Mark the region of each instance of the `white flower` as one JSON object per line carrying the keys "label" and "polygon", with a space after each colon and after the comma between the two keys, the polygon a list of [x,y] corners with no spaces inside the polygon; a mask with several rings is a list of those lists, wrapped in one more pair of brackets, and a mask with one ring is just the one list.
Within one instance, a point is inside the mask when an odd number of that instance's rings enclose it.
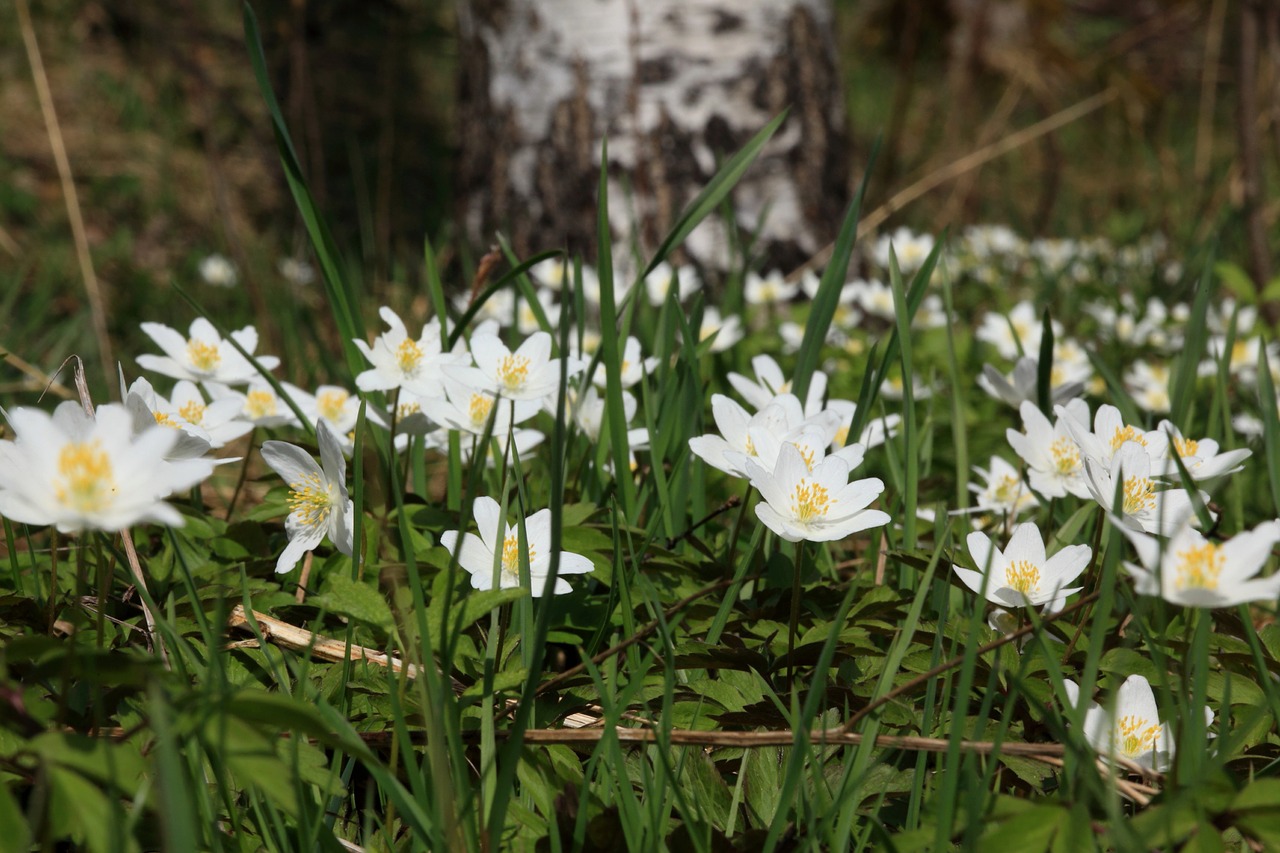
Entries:
{"label": "white flower", "polygon": [[[1094,498],[1105,510],[1115,511],[1117,482],[1120,486],[1120,523],[1124,526],[1162,535],[1180,526],[1190,518],[1195,509],[1188,494],[1180,488],[1163,488],[1160,482],[1152,478],[1152,461],[1146,451],[1136,442],[1126,441],[1115,454],[1109,468],[1092,458],[1086,457],[1086,481]],[[1207,500],[1208,496],[1201,492],[1201,500]]]}
{"label": "white flower", "polygon": [[[1092,748],[1105,757],[1123,758],[1142,767],[1162,772],[1170,766],[1174,751],[1174,742],[1168,726],[1160,723],[1159,711],[1150,684],[1145,677],[1135,674],[1126,679],[1117,692],[1114,708],[1106,709],[1091,701],[1084,717],[1084,737]],[[1072,705],[1079,706],[1081,698],[1078,685],[1069,680],[1064,682],[1065,691]],[[1207,705],[1204,709],[1206,727],[1213,722],[1213,713]]]}
{"label": "white flower", "polygon": [[1166,365],[1149,363],[1140,359],[1133,362],[1124,375],[1125,385],[1135,403],[1145,411],[1156,413],[1168,413],[1171,407],[1170,386],[1170,371]]}
{"label": "white flower", "polygon": [[985,470],[975,465],[973,470],[984,481],[982,486],[972,482],[968,488],[975,493],[978,508],[991,511],[1014,518],[1022,512],[1038,506],[1038,501],[1017,470],[1008,461],[992,455],[989,468]]}
{"label": "white flower", "polygon": [[[1030,355],[1018,359],[1012,372],[1006,377],[989,364],[985,364],[982,372],[977,378],[977,384],[989,395],[1017,408],[1025,401],[1035,401],[1038,394],[1038,360]],[[1078,397],[1084,390],[1084,382],[1071,380],[1062,375],[1064,381],[1058,385],[1053,385],[1056,369],[1051,371],[1051,402],[1060,403]]]}
{"label": "white flower", "polygon": [[769,471],[749,459],[745,466],[752,485],[759,490],[764,501],[756,505],[756,515],[768,528],[787,541],[830,541],[842,539],[858,531],[887,524],[891,519],[885,512],[866,508],[883,492],[884,485],[879,479],[871,478],[849,481],[850,466],[841,458],[827,457],[810,469],[798,448],[785,443],[780,449],[775,470]]}
{"label": "white flower", "polygon": [[341,386],[323,385],[318,387],[314,396],[302,392],[296,401],[310,422],[318,427],[321,421],[326,422],[336,436],[345,437],[354,430],[358,420],[360,402],[360,398]]}
{"label": "white flower", "polygon": [[896,312],[892,289],[881,281],[873,279],[869,280],[856,279],[849,285],[853,290],[857,303],[866,314],[886,320],[894,320]]}
{"label": "white flower", "polygon": [[452,429],[464,431],[478,436],[484,434],[492,416],[493,422],[492,435],[504,439],[512,426],[520,424],[537,414],[541,407],[540,402],[535,400],[513,400],[497,397],[489,391],[471,386],[447,377],[444,384],[446,398],[442,401],[436,401],[433,414],[436,420]]}
{"label": "white flower", "polygon": [[292,284],[300,287],[307,286],[313,283],[315,279],[315,271],[309,262],[302,258],[285,257],[278,261],[277,267],[281,275]]}
{"label": "white flower", "polygon": [[[174,378],[201,382],[212,381],[230,385],[245,384],[258,376],[257,369],[223,338],[206,318],[198,318],[190,325],[190,337],[184,338],[179,332],[162,324],[147,322],[141,324],[141,328],[164,352],[163,356],[145,354],[135,359],[141,367]],[[230,334],[248,354],[253,355],[258,343],[257,331],[250,325]],[[256,356],[263,369],[271,370],[278,366],[280,360],[273,356]]]}
{"label": "white flower", "polygon": [[744,287],[744,299],[748,305],[772,305],[785,303],[793,299],[799,293],[799,283],[787,283],[782,271],[774,270],[763,277],[754,272],[747,272]]}
{"label": "white flower", "polygon": [[[233,399],[239,404],[239,418],[253,425],[264,427],[289,426],[300,426],[297,416],[284,400],[279,397],[272,386],[261,378],[250,382],[243,393],[218,383],[207,383],[207,389],[214,400]],[[309,399],[309,395],[287,382],[281,382],[281,388],[295,401]]]}
{"label": "white flower", "polygon": [[[561,375],[561,359],[551,359],[551,336],[545,332],[537,332],[527,338],[514,353],[495,335],[474,335],[471,341],[471,349],[477,367],[447,367],[446,371],[455,378],[473,387],[488,390],[508,399],[541,401],[558,394]],[[571,377],[580,372],[585,366],[577,359],[569,355],[566,367],[567,375]]]}
{"label": "white flower", "polygon": [[[894,414],[871,420],[865,425],[856,442],[869,450],[884,443],[887,437],[891,436],[901,423],[901,416]],[[857,408],[857,404],[849,400],[834,399],[827,402],[827,410],[835,413],[838,417],[839,425],[832,440],[832,446],[837,449],[849,443],[849,433]]]}
{"label": "white flower", "polygon": [[318,466],[312,456],[297,446],[281,441],[264,441],[261,450],[262,458],[288,485],[291,491],[287,501],[291,511],[285,522],[289,542],[277,562],[276,573],[290,571],[304,553],[314,550],[327,535],[341,553],[351,555],[353,546],[353,503],[350,499],[345,481],[345,461],[340,443],[326,422],[322,421],[317,426],[317,437],[322,464]]}
{"label": "white flower", "polygon": [[440,323],[436,318],[425,324],[417,340],[410,338],[400,317],[388,307],[384,306],[379,313],[390,329],[376,338],[372,346],[361,340],[353,341],[373,367],[357,375],[356,385],[362,391],[405,389],[421,397],[439,397],[443,395],[441,366],[445,364],[461,364],[467,361],[465,353],[447,353],[442,351],[443,344]]}
{"label": "white flower", "polygon": [[[632,387],[642,380],[647,373],[652,373],[658,365],[658,357],[644,357],[639,340],[633,336],[628,337],[621,353],[620,378],[621,387],[625,389]],[[605,387],[607,383],[607,376],[604,367],[600,364],[592,376],[593,383],[601,387]]]}
{"label": "white flower", "polygon": [[687,265],[675,268],[663,260],[643,279],[650,304],[656,307],[663,305],[673,285],[676,289],[676,300],[681,303],[696,291],[699,283],[694,269]]}
{"label": "white flower", "polygon": [[[904,378],[900,375],[895,375],[886,378],[880,387],[879,392],[886,400],[900,401],[904,399],[906,392]],[[913,377],[912,388],[913,400],[920,400],[927,399],[935,393],[935,387],[926,381],[921,380],[918,375]]]}
{"label": "white flower", "polygon": [[1168,478],[1173,482],[1179,482],[1179,473],[1173,457],[1178,455],[1192,480],[1199,481],[1237,472],[1243,469],[1242,462],[1253,453],[1249,448],[1243,448],[1221,452],[1217,441],[1207,438],[1197,440],[1187,439],[1168,419],[1158,423],[1158,431],[1169,436],[1162,468],[1158,468],[1158,474]]}
{"label": "white flower", "polygon": [[1088,421],[1088,408],[1086,402],[1076,399],[1064,406],[1064,413],[1052,425],[1035,404],[1024,401],[1020,408],[1024,429],[1021,433],[1009,428],[1005,435],[1016,454],[1028,465],[1030,485],[1039,494],[1052,498],[1065,497],[1068,493],[1083,498],[1090,498],[1091,494],[1085,481],[1085,471],[1080,449],[1064,422],[1064,417],[1074,417]]}
{"label": "white flower", "polygon": [[[606,399],[601,397],[596,387],[590,386],[580,396],[571,391],[570,412],[573,419],[592,443],[598,443],[603,426],[607,405]],[[624,413],[624,421],[629,423],[634,416],[637,406],[635,397],[626,391],[621,391],[621,397]]]}
{"label": "white flower", "polygon": [[[1043,330],[1041,319],[1036,314],[1034,306],[1030,301],[1023,301],[1014,306],[1007,316],[994,312],[986,313],[981,325],[975,333],[975,337],[996,347],[1002,357],[1012,360],[1025,356],[1038,358]],[[1051,321],[1055,339],[1062,334],[1061,325],[1056,321]]]}
{"label": "white flower", "polygon": [[918,235],[904,227],[900,227],[891,235],[886,234],[879,237],[871,249],[872,260],[883,270],[889,270],[889,255],[891,246],[896,256],[899,268],[904,277],[909,275],[919,269],[934,247],[935,241],[931,235],[923,234]]}
{"label": "white flower", "polygon": [[798,399],[789,394],[778,396],[759,412],[753,415],[749,413],[740,405],[725,395],[714,394],[711,401],[712,413],[720,435],[708,434],[691,438],[689,444],[691,451],[713,467],[737,477],[748,477],[742,457],[756,458],[757,452],[752,436],[752,432],[763,429],[779,436],[789,433],[805,420]]}
{"label": "white flower", "polygon": [[1125,443],[1132,442],[1141,447],[1152,461],[1158,462],[1164,459],[1167,450],[1168,436],[1159,429],[1149,431],[1124,423],[1119,409],[1111,405],[1103,404],[1095,414],[1092,432],[1089,428],[1087,418],[1081,418],[1080,413],[1088,410],[1069,410],[1061,406],[1055,407],[1055,411],[1079,446],[1084,457],[1095,461],[1105,468],[1110,466],[1115,455]]}
{"label": "white flower", "polygon": [[224,399],[206,403],[195,383],[183,379],[177,382],[169,399],[157,394],[145,378],[138,378],[131,387],[130,395],[137,394],[146,404],[156,424],[182,430],[207,442],[208,448],[217,449],[249,432],[254,425],[238,418],[240,406],[236,400]]}
{"label": "white flower", "polygon": [[1007,546],[1003,551],[996,547],[985,533],[974,531],[967,536],[967,543],[977,571],[953,565],[953,570],[970,589],[984,595],[990,601],[1004,607],[1049,605],[1050,612],[1062,609],[1067,597],[1083,587],[1067,588],[1086,568],[1093,553],[1088,545],[1067,545],[1051,557],[1047,557],[1042,533],[1033,522],[1016,525]]}
{"label": "white flower", "polygon": [[[786,378],[777,362],[769,355],[757,355],[751,362],[757,381],[753,382],[748,378],[735,372],[729,372],[728,379],[730,385],[757,411],[764,409],[776,396],[791,393],[792,381]],[[817,415],[823,408],[822,402],[828,383],[828,377],[821,371],[813,371],[804,406],[805,416]]]}
{"label": "white flower", "polygon": [[238,274],[236,268],[230,260],[221,254],[215,253],[202,259],[199,264],[199,272],[204,282],[212,286],[227,288],[233,288],[238,283]]}
{"label": "white flower", "polygon": [[[459,531],[449,531],[441,534],[440,544],[457,556],[458,564],[471,574],[471,582],[474,589],[512,588],[521,587],[520,570],[521,553],[518,525],[504,525],[499,504],[491,497],[477,497],[473,505],[473,513],[480,536],[464,532],[459,540]],[[532,596],[539,597],[546,594],[551,566],[551,509],[542,509],[525,519],[526,552]],[[552,592],[557,595],[570,592],[572,588],[562,575],[588,573],[594,568],[588,557],[561,550],[556,582]]]}
{"label": "white flower", "polygon": [[719,310],[712,306],[708,306],[704,309],[700,327],[698,333],[698,341],[702,342],[713,335],[717,335],[711,347],[711,352],[715,353],[725,351],[741,340],[743,335],[740,318],[735,315],[722,319]]}
{"label": "white flower", "polygon": [[[518,304],[516,315],[516,327],[518,332],[523,335],[530,335],[542,329],[535,312],[527,300],[521,299]],[[537,290],[536,295],[537,301],[549,325],[553,328],[558,326],[560,318],[560,307],[555,302],[555,294],[549,290]]]}
{"label": "white flower", "polygon": [[1264,578],[1255,578],[1269,557],[1272,549],[1280,540],[1280,519],[1261,524],[1249,532],[1243,532],[1220,544],[1210,541],[1189,526],[1180,526],[1167,542],[1121,527],[1137,550],[1141,565],[1126,562],[1125,567],[1135,578],[1135,590],[1139,595],[1159,596],[1172,603],[1189,607],[1222,608],[1253,601],[1275,601],[1280,594],[1280,574]]}
{"label": "white flower", "polygon": [[135,436],[131,413],[121,404],[102,404],[91,417],[73,400],[58,405],[52,416],[35,408],[16,408],[7,414],[15,439],[0,441],[0,515],[25,524],[54,526],[63,533],[89,529],[118,531],[145,520],[180,527],[184,518],[162,498],[193,486],[211,472],[212,463],[189,466],[172,465],[165,460],[180,435],[175,431],[153,424]]}

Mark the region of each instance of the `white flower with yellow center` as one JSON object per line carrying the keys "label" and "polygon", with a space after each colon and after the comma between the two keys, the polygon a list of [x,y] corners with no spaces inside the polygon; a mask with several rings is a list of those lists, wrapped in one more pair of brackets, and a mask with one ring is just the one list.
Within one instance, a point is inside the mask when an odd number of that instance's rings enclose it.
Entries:
{"label": "white flower with yellow center", "polygon": [[[200,382],[217,382],[229,385],[245,384],[259,375],[253,365],[222,337],[207,319],[198,318],[192,322],[188,338],[166,325],[148,322],[141,324],[141,329],[163,350],[164,356],[146,354],[137,357],[138,366],[169,377]],[[258,343],[258,336],[253,326],[248,326],[230,334],[248,354],[253,355]],[[273,356],[257,356],[257,361],[269,371],[279,365],[279,359]]]}
{"label": "white flower with yellow center", "polygon": [[883,493],[884,485],[878,478],[871,478],[849,481],[850,467],[842,458],[827,457],[816,463],[811,470],[797,447],[787,442],[779,451],[776,467],[770,472],[754,461],[748,460],[745,466],[752,485],[759,490],[763,499],[755,508],[757,516],[768,528],[787,541],[832,541],[842,539],[858,531],[887,524],[891,519],[885,512],[867,508]]}
{"label": "white flower with yellow center", "polygon": [[55,526],[64,533],[90,529],[117,531],[146,520],[181,527],[182,516],[162,500],[170,494],[193,487],[212,470],[212,464],[172,465],[166,459],[180,433],[152,423],[135,435],[133,416],[120,404],[101,405],[91,417],[74,401],[60,403],[52,416],[35,408],[16,408],[6,414],[15,439],[0,441],[0,515],[22,523]]}
{"label": "white flower with yellow center", "polygon": [[790,301],[798,294],[800,287],[798,283],[788,283],[780,270],[774,270],[763,276],[751,271],[746,274],[744,285],[744,299],[748,305],[775,305]]}
{"label": "white flower with yellow center", "polygon": [[743,334],[740,317],[734,315],[723,319],[718,309],[713,306],[708,306],[704,310],[697,336],[698,342],[704,342],[713,335],[716,336],[709,350],[713,353],[726,351],[742,339]]}
{"label": "white flower with yellow center", "polygon": [[1126,529],[1124,531],[1136,549],[1141,565],[1125,562],[1126,568],[1135,579],[1135,590],[1139,595],[1159,596],[1172,603],[1189,607],[1222,608],[1253,601],[1275,602],[1280,593],[1280,573],[1263,579],[1256,577],[1269,558],[1272,549],[1280,540],[1280,520],[1262,523],[1251,531],[1243,532],[1224,542],[1218,543],[1210,541],[1189,526],[1179,527],[1167,541]]}
{"label": "white flower with yellow center", "polygon": [[890,251],[891,246],[896,257],[900,271],[904,276],[908,276],[920,268],[929,254],[934,249],[935,240],[930,234],[916,234],[906,227],[900,227],[891,234],[881,235],[871,247],[871,259],[882,269],[888,272]]}
{"label": "white flower with yellow center", "polygon": [[992,456],[987,470],[975,465],[973,469],[983,483],[969,483],[969,490],[975,494],[975,503],[980,510],[993,511],[998,514],[1013,519],[1023,512],[1035,508],[1039,502],[1017,469],[1004,459]]}
{"label": "white flower with yellow center", "polygon": [[[273,387],[262,379],[251,381],[242,392],[220,384],[209,383],[205,386],[214,400],[232,399],[240,406],[238,418],[255,426],[267,427],[286,426],[300,426],[298,419],[286,401],[281,399]],[[301,401],[312,400],[311,396],[287,382],[280,382],[281,386],[288,396],[301,406]]]}
{"label": "white flower with yellow center", "polygon": [[313,551],[327,535],[341,553],[351,555],[353,545],[353,503],[350,499],[345,481],[345,459],[338,439],[324,420],[317,425],[317,437],[321,458],[320,466],[309,453],[294,445],[279,441],[264,441],[261,451],[263,459],[286,483],[291,491],[287,499],[290,511],[285,524],[289,540],[276,565],[276,573],[289,572],[305,552]]}
{"label": "white flower with yellow center", "polygon": [[[629,335],[621,353],[620,382],[622,388],[629,389],[641,381],[646,374],[652,374],[658,364],[657,357],[645,357],[638,339]],[[598,365],[591,378],[593,383],[603,389],[607,384],[607,375],[603,365]],[[590,359],[583,359],[584,363]]]}
{"label": "white flower with yellow center", "polygon": [[[792,381],[786,377],[777,362],[769,355],[759,355],[752,358],[751,362],[756,381],[735,372],[730,372],[727,377],[730,384],[754,410],[761,411],[778,396],[792,393]],[[829,379],[823,371],[815,370],[812,375],[803,410],[806,417],[815,416],[824,409],[823,402]]]}
{"label": "white flower with yellow center", "polygon": [[[168,399],[152,391],[146,396],[144,388],[145,379],[140,378],[131,386],[143,392],[143,400],[150,396],[149,406],[156,423],[193,434],[206,440],[212,449],[220,448],[249,432],[253,425],[239,418],[240,406],[234,399],[217,399],[207,403],[196,385],[188,380],[179,380]],[[151,388],[147,383],[145,389]]]}
{"label": "white flower with yellow center", "polygon": [[995,546],[986,534],[978,531],[969,534],[967,541],[975,570],[953,565],[953,571],[969,588],[1002,607],[1014,607],[1047,605],[1050,612],[1062,609],[1067,596],[1079,591],[1081,587],[1067,588],[1086,568],[1093,553],[1088,545],[1067,545],[1051,556],[1047,556],[1042,534],[1034,523],[1023,523],[1014,527],[1011,538],[1003,551]]}
{"label": "white flower with yellow center", "polygon": [[[996,312],[987,313],[975,334],[976,338],[994,346],[1003,358],[1011,360],[1027,357],[1038,358],[1043,330],[1042,321],[1033,304],[1028,301],[1022,301],[1013,307],[1007,315]],[[1056,338],[1061,337],[1062,329],[1058,321],[1050,321]]]}
{"label": "white flower with yellow center", "polygon": [[[1174,751],[1174,741],[1168,725],[1161,723],[1153,691],[1146,678],[1135,674],[1126,679],[1116,693],[1114,706],[1106,709],[1091,701],[1085,713],[1083,734],[1090,746],[1104,757],[1120,758],[1161,773],[1170,766]],[[1072,705],[1079,706],[1081,699],[1078,684],[1064,680],[1064,688]],[[1215,715],[1207,705],[1204,709],[1205,726],[1212,724]]]}
{"label": "white flower with yellow center", "polygon": [[751,434],[753,430],[765,430],[780,437],[800,426],[805,420],[798,399],[789,394],[779,395],[754,416],[726,395],[714,394],[711,400],[712,413],[720,435],[708,434],[689,439],[690,450],[710,465],[735,477],[747,478],[745,461],[758,458],[758,452]]}
{"label": "white flower with yellow center", "polygon": [[699,281],[695,270],[687,265],[675,268],[665,261],[658,264],[644,279],[644,283],[650,304],[656,307],[663,305],[670,291],[674,288],[676,292],[676,301],[683,302],[698,289]]}
{"label": "white flower with yellow center", "polygon": [[[446,372],[455,379],[478,390],[484,390],[514,401],[541,401],[555,396],[560,388],[561,359],[551,359],[552,337],[545,332],[537,332],[530,336],[513,352],[496,335],[480,334],[474,335],[471,340],[471,350],[476,367],[447,367]],[[566,366],[567,374],[570,378],[580,372],[584,366],[578,359],[568,356]]]}
{"label": "white flower with yellow center", "polygon": [[403,322],[397,314],[385,305],[378,313],[390,329],[376,338],[372,346],[360,340],[353,341],[373,367],[356,377],[356,386],[363,391],[405,389],[423,397],[439,397],[443,395],[441,365],[446,364],[466,363],[466,353],[442,353],[442,341],[439,320],[434,318],[424,325],[418,339],[410,338]]}
{"label": "white flower with yellow center", "polygon": [[1157,429],[1168,437],[1166,455],[1157,470],[1160,474],[1174,482],[1178,481],[1179,474],[1173,457],[1178,455],[1192,480],[1206,480],[1240,471],[1243,467],[1242,462],[1253,453],[1248,447],[1220,452],[1218,441],[1207,438],[1197,440],[1186,438],[1168,419],[1160,422]]}
{"label": "white flower with yellow center", "polygon": [[[1162,535],[1177,528],[1191,518],[1194,508],[1189,495],[1179,487],[1168,488],[1152,474],[1152,462],[1145,448],[1133,441],[1125,441],[1107,467],[1093,459],[1086,458],[1086,482],[1094,499],[1107,511],[1119,510],[1121,514],[1117,520],[1125,527]],[[1200,498],[1207,501],[1208,495],[1201,492]],[[1120,494],[1117,507],[1117,486]]]}
{"label": "white flower with yellow center", "polygon": [[1092,431],[1088,426],[1087,414],[1082,418],[1083,409],[1069,410],[1062,406],[1055,407],[1055,411],[1079,446],[1083,456],[1108,468],[1120,448],[1126,443],[1134,443],[1144,451],[1152,462],[1159,462],[1164,459],[1167,450],[1168,436],[1159,429],[1149,431],[1137,426],[1125,423],[1118,408],[1108,404],[1100,405],[1094,416]]}
{"label": "white flower with yellow center", "polygon": [[1028,466],[1028,477],[1031,488],[1044,497],[1059,498],[1070,494],[1086,499],[1092,496],[1085,481],[1085,471],[1080,449],[1064,422],[1065,417],[1088,419],[1088,407],[1084,401],[1078,399],[1070,402],[1063,408],[1067,414],[1062,415],[1052,424],[1033,403],[1024,401],[1020,407],[1024,430],[1019,432],[1010,428],[1006,432],[1006,437],[1014,451]]}
{"label": "white flower with yellow center", "polygon": [[[483,590],[498,588],[515,588],[521,586],[521,556],[527,556],[531,594],[535,597],[546,595],[551,569],[551,511],[543,509],[526,518],[524,523],[526,551],[520,549],[519,525],[505,525],[498,502],[489,497],[477,497],[473,505],[473,515],[480,535],[450,531],[441,534],[440,544],[457,557],[459,566],[470,573],[473,588]],[[553,594],[569,593],[572,589],[563,575],[588,573],[593,570],[593,563],[585,556],[561,550]]]}

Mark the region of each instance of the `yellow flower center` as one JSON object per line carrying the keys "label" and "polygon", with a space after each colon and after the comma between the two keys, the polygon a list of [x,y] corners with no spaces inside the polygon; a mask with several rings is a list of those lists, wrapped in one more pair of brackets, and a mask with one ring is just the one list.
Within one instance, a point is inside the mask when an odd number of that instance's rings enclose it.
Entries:
{"label": "yellow flower center", "polygon": [[848,439],[849,433],[849,426],[844,426],[838,430],[834,438],[834,444],[839,447],[844,447]]}
{"label": "yellow flower center", "polygon": [[102,449],[98,438],[89,442],[68,444],[60,451],[58,459],[58,480],[55,486],[55,495],[60,502],[81,512],[90,513],[102,511],[110,502],[116,490],[110,459]]}
{"label": "yellow flower center", "polygon": [[1020,560],[1009,563],[1006,568],[1005,575],[1006,586],[1028,596],[1038,591],[1040,583],[1040,569],[1030,561]]}
{"label": "yellow flower center", "polygon": [[1081,463],[1078,446],[1069,437],[1059,436],[1050,446],[1050,451],[1057,473],[1064,476],[1070,475],[1079,470]]}
{"label": "yellow flower center", "polygon": [[278,409],[276,398],[272,392],[260,390],[250,390],[246,396],[245,412],[250,418],[255,420],[275,415]]}
{"label": "yellow flower center", "polygon": [[519,391],[527,381],[528,377],[530,361],[527,357],[513,354],[509,354],[503,358],[498,367],[497,376],[500,383],[507,391]]}
{"label": "yellow flower center", "polygon": [[187,421],[194,425],[198,425],[202,423],[206,406],[198,401],[192,400],[183,405],[179,410],[178,414]]}
{"label": "yellow flower center", "polygon": [[493,398],[483,394],[476,393],[471,396],[469,403],[468,410],[473,425],[480,427],[487,423],[493,406]]}
{"label": "yellow flower center", "polygon": [[331,421],[340,421],[343,417],[346,404],[350,396],[348,392],[341,390],[330,390],[319,394],[317,398],[317,410],[324,419]]}
{"label": "yellow flower center", "polygon": [[1067,377],[1065,370],[1057,366],[1053,366],[1050,372],[1050,387],[1055,388],[1059,387],[1066,381]]}
{"label": "yellow flower center", "polygon": [[415,401],[411,403],[401,403],[397,408],[397,415],[398,419],[404,419],[420,412],[421,412],[421,405]]}
{"label": "yellow flower center", "polygon": [[423,358],[423,352],[419,345],[413,340],[407,338],[398,345],[396,352],[396,358],[399,369],[406,374],[414,374]]}
{"label": "yellow flower center", "polygon": [[1155,508],[1154,483],[1149,478],[1133,476],[1125,478],[1123,486],[1123,512],[1128,515],[1132,515]]}
{"label": "yellow flower center", "polygon": [[826,488],[819,484],[803,480],[793,489],[791,511],[796,521],[803,524],[822,519],[826,517],[833,502]]}
{"label": "yellow flower center", "polygon": [[1172,446],[1176,454],[1181,457],[1195,456],[1198,450],[1198,441],[1179,437],[1174,437],[1172,441]]}
{"label": "yellow flower center", "polygon": [[1020,490],[1020,481],[1016,476],[1006,475],[998,480],[993,491],[994,500],[999,503],[1013,505],[1018,501]]}
{"label": "yellow flower center", "polygon": [[748,456],[754,457],[758,455],[752,439],[748,436],[746,440],[745,451]]}
{"label": "yellow flower center", "polygon": [[158,411],[152,413],[157,424],[171,428],[176,429],[180,428],[179,424],[171,417],[166,413]]}
{"label": "yellow flower center", "polygon": [[1233,343],[1229,366],[1232,369],[1237,369],[1249,365],[1252,361],[1249,356],[1249,349],[1248,342],[1238,340]]}
{"label": "yellow flower center", "polygon": [[1127,714],[1117,722],[1118,746],[1122,755],[1128,758],[1137,758],[1153,750],[1158,742],[1162,729],[1158,723],[1149,723],[1145,718]]}
{"label": "yellow flower center", "polygon": [[191,338],[187,344],[187,357],[194,368],[202,372],[214,372],[221,359],[218,347],[196,338]]}
{"label": "yellow flower center", "polygon": [[302,480],[290,484],[291,493],[287,500],[292,513],[302,525],[315,526],[326,522],[333,505],[333,496],[330,489],[325,485],[319,473],[311,473]]}
{"label": "yellow flower center", "polygon": [[1225,559],[1220,547],[1209,541],[1203,544],[1190,546],[1177,553],[1176,583],[1178,590],[1199,589],[1216,590],[1218,586],[1218,578],[1225,565]]}
{"label": "yellow flower center", "polygon": [[1117,428],[1111,442],[1111,447],[1113,451],[1118,449],[1121,445],[1127,441],[1134,441],[1145,447],[1147,443],[1142,433],[1129,424],[1121,428]]}
{"label": "yellow flower center", "polygon": [[[517,580],[519,576],[520,552],[519,546],[518,533],[514,531],[504,536],[501,559],[503,573],[508,575]],[[536,549],[531,545],[528,550],[528,557],[531,564],[536,554]]]}

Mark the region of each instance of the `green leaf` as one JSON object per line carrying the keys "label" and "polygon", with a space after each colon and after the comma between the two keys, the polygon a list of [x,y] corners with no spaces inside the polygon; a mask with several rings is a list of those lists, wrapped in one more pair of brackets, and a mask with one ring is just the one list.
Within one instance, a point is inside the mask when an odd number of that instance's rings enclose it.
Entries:
{"label": "green leaf", "polygon": [[1212,265],[1213,271],[1222,282],[1235,296],[1241,302],[1247,304],[1255,304],[1257,293],[1253,280],[1245,270],[1237,264],[1225,260]]}
{"label": "green leaf", "polygon": [[322,593],[311,598],[310,603],[337,615],[346,617],[389,633],[394,629],[394,621],[390,607],[381,593],[370,585],[354,580],[339,571],[329,574]]}
{"label": "green leaf", "polygon": [[1058,806],[1050,805],[1037,805],[996,824],[982,836],[981,849],[986,853],[1029,853],[1048,850],[1054,838],[1070,817],[1070,812]]}
{"label": "green leaf", "polygon": [[22,811],[5,782],[0,782],[0,827],[5,828],[0,834],[0,853],[25,853],[31,849],[31,833]]}
{"label": "green leaf", "polygon": [[[498,607],[518,600],[528,595],[528,591],[522,588],[506,588],[494,590],[469,590],[460,597],[455,596],[453,606],[447,616],[447,629],[450,635],[463,631]],[[447,582],[448,573],[441,572],[432,596],[432,603],[428,605],[427,622],[432,637],[439,636],[446,616],[443,612],[444,591],[442,583]]]}

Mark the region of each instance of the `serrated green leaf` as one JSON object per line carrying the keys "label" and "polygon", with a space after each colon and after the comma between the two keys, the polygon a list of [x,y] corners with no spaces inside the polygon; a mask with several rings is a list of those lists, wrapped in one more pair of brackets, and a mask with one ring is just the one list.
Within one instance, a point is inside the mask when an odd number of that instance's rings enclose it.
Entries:
{"label": "serrated green leaf", "polygon": [[328,576],[321,594],[312,597],[309,602],[334,614],[346,617],[389,633],[394,628],[394,620],[389,605],[381,593],[370,585],[352,579],[342,572],[332,572]]}

